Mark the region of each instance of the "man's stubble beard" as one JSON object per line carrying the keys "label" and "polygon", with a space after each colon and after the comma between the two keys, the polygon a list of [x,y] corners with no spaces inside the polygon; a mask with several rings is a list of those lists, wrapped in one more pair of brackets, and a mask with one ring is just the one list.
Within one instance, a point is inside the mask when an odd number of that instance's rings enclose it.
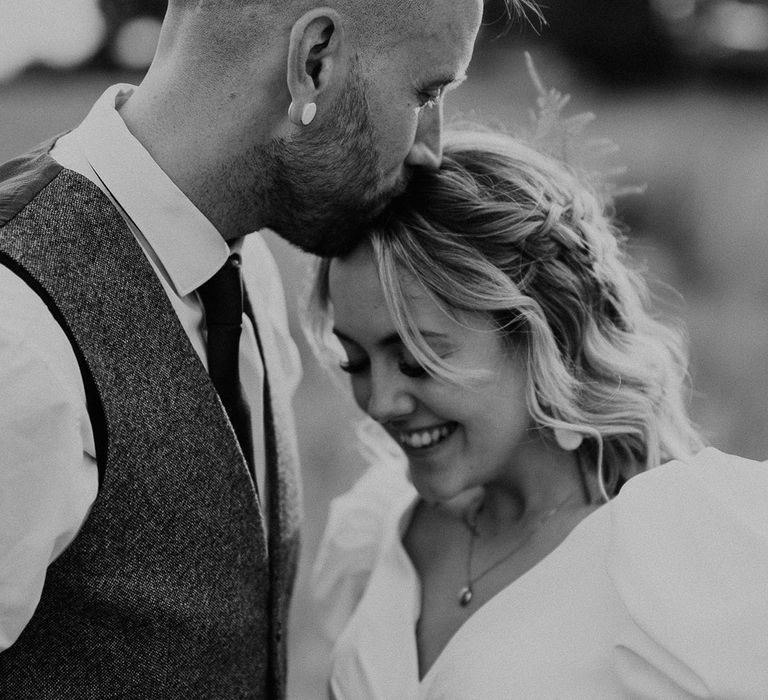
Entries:
{"label": "man's stubble beard", "polygon": [[382,191],[380,183],[381,173],[374,129],[370,118],[364,82],[357,71],[353,72],[339,104],[324,122],[329,126],[314,130],[309,127],[293,140],[276,140],[261,148],[256,157],[262,168],[258,200],[259,217],[263,224],[306,252],[327,257],[344,255],[352,250],[365,234],[367,225],[381,211],[396,192]]}

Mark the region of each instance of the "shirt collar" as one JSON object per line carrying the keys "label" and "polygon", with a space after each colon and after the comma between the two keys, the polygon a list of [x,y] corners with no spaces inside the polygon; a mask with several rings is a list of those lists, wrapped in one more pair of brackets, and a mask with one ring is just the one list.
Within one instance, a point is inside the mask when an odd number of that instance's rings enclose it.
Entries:
{"label": "shirt collar", "polygon": [[179,296],[189,294],[210,278],[224,263],[230,253],[230,248],[219,232],[170,179],[128,129],[117,110],[135,89],[132,85],[118,84],[107,89],[74,133],[87,160],[102,183],[151,246]]}

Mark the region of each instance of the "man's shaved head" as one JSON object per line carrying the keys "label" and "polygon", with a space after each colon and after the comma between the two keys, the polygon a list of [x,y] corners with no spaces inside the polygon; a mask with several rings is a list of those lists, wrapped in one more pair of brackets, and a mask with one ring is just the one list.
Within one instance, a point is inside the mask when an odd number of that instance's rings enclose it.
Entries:
{"label": "man's shaved head", "polygon": [[[168,0],[169,13],[174,14],[192,12],[200,14],[220,14],[235,11],[247,11],[255,17],[262,16],[264,20],[282,17],[287,21],[320,6],[329,7],[336,10],[352,24],[359,38],[373,49],[383,46],[396,39],[399,32],[418,23],[428,15],[435,0],[328,0],[322,3],[315,0]],[[503,0],[510,18],[524,17],[528,14],[541,15],[535,0]]]}

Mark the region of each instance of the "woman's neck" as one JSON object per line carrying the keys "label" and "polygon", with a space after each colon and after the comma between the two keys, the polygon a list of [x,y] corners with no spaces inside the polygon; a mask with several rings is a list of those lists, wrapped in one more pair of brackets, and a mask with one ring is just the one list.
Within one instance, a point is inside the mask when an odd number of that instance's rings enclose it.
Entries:
{"label": "woman's neck", "polygon": [[480,495],[475,499],[467,512],[471,516],[473,509],[481,508],[483,527],[489,535],[526,525],[540,518],[551,511],[586,505],[588,500],[576,453],[566,451],[541,442],[531,445],[530,449],[522,449],[508,471],[499,479],[485,484]]}

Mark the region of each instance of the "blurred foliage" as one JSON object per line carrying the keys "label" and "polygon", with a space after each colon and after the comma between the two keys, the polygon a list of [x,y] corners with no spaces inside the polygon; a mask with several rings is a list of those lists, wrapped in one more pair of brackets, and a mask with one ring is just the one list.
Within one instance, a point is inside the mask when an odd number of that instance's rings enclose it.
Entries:
{"label": "blurred foliage", "polygon": [[[684,64],[670,34],[647,0],[542,0],[539,4],[545,18],[544,25],[535,17],[530,17],[528,22],[513,22],[504,33],[504,39],[508,44],[519,43],[521,38],[529,43],[550,44],[563,54],[573,65],[596,80],[614,87],[631,87],[673,80],[684,68]],[[494,28],[499,27],[506,13],[504,0],[489,0],[485,7],[485,23]],[[494,36],[492,31],[485,36]]]}
{"label": "blurred foliage", "polygon": [[142,15],[146,15],[154,17],[163,17],[167,4],[166,0],[100,0],[100,5],[105,15],[112,26],[118,26],[125,21],[130,18]]}
{"label": "blurred foliage", "polygon": [[679,58],[665,28],[646,0],[555,0],[546,7],[549,38],[575,63],[598,78],[614,85],[630,86],[673,79],[682,67]]}
{"label": "blurred foliage", "polygon": [[103,68],[115,68],[114,62],[111,50],[111,46],[121,26],[130,19],[141,16],[147,16],[162,19],[165,13],[167,5],[167,0],[99,0],[99,4],[107,23],[107,38],[104,46],[89,63],[90,67]]}

